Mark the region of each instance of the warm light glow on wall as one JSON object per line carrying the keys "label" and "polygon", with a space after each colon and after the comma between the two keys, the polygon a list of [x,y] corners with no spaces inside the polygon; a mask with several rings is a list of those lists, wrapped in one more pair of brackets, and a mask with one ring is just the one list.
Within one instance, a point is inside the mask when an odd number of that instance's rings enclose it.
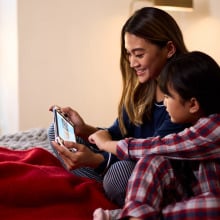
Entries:
{"label": "warm light glow on wall", "polygon": [[193,9],[193,4],[192,0],[155,0],[153,1],[155,6],[165,10],[180,11],[192,11]]}
{"label": "warm light glow on wall", "polygon": [[174,11],[193,11],[193,0],[131,0],[130,7],[130,13],[131,15],[134,10],[134,4],[136,3],[140,3],[144,6],[153,6],[159,8],[163,10]]}

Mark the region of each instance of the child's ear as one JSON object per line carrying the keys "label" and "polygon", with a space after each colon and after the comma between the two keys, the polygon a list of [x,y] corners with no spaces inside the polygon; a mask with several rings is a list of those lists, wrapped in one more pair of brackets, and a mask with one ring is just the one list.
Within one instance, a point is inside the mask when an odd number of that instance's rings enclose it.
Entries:
{"label": "child's ear", "polygon": [[197,113],[200,109],[200,105],[197,99],[193,97],[193,98],[190,99],[190,105],[189,112],[193,114],[193,113]]}

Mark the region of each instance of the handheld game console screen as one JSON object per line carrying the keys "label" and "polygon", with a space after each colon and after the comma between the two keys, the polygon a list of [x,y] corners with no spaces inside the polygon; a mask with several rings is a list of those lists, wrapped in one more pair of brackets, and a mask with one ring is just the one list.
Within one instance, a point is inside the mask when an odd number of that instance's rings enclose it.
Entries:
{"label": "handheld game console screen", "polygon": [[56,110],[54,110],[55,124],[55,135],[65,141],[77,142],[76,141],[76,139],[73,125],[64,117],[64,115],[58,111]]}

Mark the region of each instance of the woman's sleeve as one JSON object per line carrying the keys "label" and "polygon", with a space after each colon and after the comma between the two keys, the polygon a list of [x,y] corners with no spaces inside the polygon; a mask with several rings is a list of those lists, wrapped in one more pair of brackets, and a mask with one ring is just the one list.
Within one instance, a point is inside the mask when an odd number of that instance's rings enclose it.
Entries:
{"label": "woman's sleeve", "polygon": [[[99,174],[105,174],[105,173],[111,165],[118,161],[119,161],[118,157],[113,154],[106,152],[99,152],[103,155],[104,159],[104,160],[96,170]],[[113,140],[120,140],[124,138],[120,130],[119,123],[118,119],[116,119],[112,125],[108,128],[107,129],[111,136]],[[124,110],[123,116],[124,122],[127,129],[130,130],[132,129],[132,125],[129,123],[129,119],[128,116]]]}
{"label": "woman's sleeve", "polygon": [[104,158],[104,160],[95,170],[98,174],[103,175],[104,175],[111,165],[120,160],[113,154],[106,152],[102,151],[104,152],[100,152],[100,154],[102,154]]}
{"label": "woman's sleeve", "polygon": [[111,126],[108,128],[107,129],[111,136],[113,140],[119,140],[123,138],[120,130],[119,125],[118,119],[116,119],[112,125],[113,126]]}
{"label": "woman's sleeve", "polygon": [[[100,151],[99,153],[104,157],[104,161],[94,170],[101,175],[104,175],[111,165],[120,160],[115,155],[104,151]],[[117,118],[112,125],[108,128],[107,129],[111,136],[113,140],[119,140],[123,138],[121,133],[120,130],[118,120]],[[102,129],[101,127],[100,129]]]}

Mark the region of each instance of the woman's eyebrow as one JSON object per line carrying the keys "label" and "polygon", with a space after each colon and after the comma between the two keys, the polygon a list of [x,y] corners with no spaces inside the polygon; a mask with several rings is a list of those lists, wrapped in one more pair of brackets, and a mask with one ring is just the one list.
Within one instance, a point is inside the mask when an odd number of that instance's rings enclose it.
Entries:
{"label": "woman's eyebrow", "polygon": [[[142,52],[146,50],[142,48],[133,48],[131,51],[132,53],[137,52]],[[129,52],[126,48],[127,53],[129,53]]]}

